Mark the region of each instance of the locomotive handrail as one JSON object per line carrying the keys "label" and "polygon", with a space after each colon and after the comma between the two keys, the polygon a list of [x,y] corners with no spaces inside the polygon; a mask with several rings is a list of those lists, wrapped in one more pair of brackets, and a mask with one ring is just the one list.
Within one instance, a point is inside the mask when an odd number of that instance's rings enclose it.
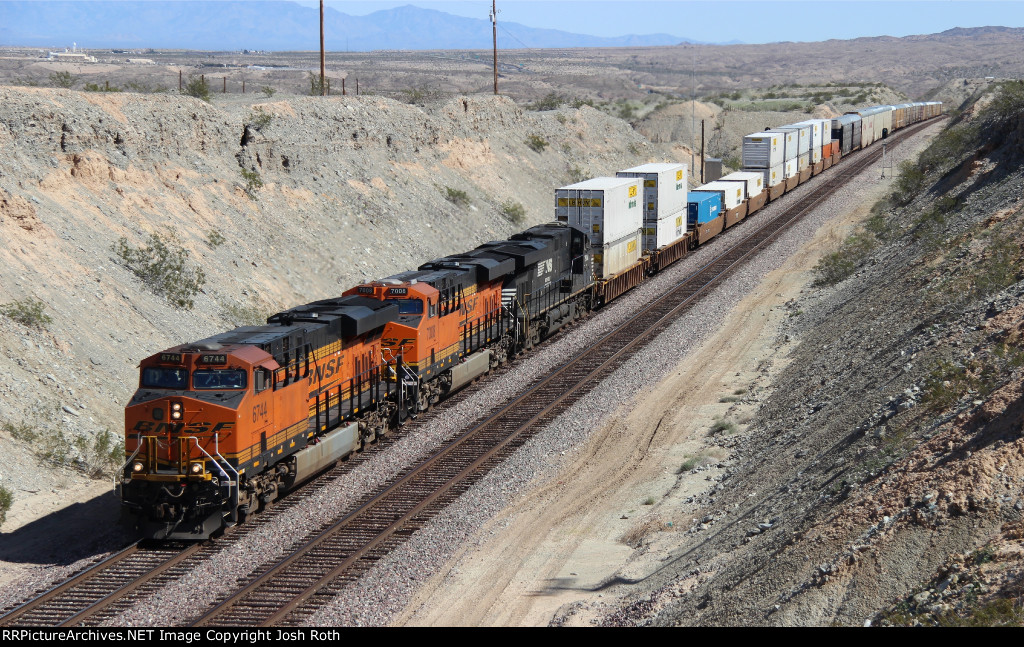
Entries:
{"label": "locomotive handrail", "polygon": [[127,459],[123,465],[116,471],[113,477],[113,485],[116,491],[119,485],[123,485],[124,481],[124,470],[135,458],[138,454],[142,445],[142,435],[140,431],[137,437],[137,442],[135,450]]}

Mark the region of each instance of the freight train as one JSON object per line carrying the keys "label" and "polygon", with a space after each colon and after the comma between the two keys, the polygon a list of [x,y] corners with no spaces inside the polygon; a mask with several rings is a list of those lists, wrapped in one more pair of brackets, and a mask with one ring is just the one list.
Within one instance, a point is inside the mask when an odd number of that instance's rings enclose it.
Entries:
{"label": "freight train", "polygon": [[685,164],[648,164],[621,172],[614,178],[597,178],[555,190],[555,222],[532,227],[505,240],[487,243],[467,252],[435,259],[416,269],[352,287],[338,297],[298,306],[271,316],[264,326],[246,326],[162,351],[141,361],[138,388],[125,410],[126,462],[118,477],[122,505],[145,537],[160,539],[204,539],[240,522],[290,489],[521,352],[526,351],[576,319],[600,307],[815,174],[892,131],[940,114],[941,103],[873,107],[830,120],[814,120],[750,135],[744,141],[744,170],[689,191]]}

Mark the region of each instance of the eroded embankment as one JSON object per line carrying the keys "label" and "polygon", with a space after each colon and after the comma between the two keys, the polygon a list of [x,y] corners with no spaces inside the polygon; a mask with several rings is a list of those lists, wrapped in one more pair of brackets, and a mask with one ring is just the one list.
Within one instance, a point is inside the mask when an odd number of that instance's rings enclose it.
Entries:
{"label": "eroded embankment", "polygon": [[614,622],[669,624],[772,624],[957,623],[982,614],[997,597],[1010,618],[1020,592],[1021,552],[1019,543],[1024,477],[1022,370],[1024,363],[1024,285],[1021,272],[1024,237],[1024,180],[1020,88],[1009,88],[1018,94],[1015,110],[982,110],[939,136],[914,164],[904,167],[891,198],[876,207],[862,229],[819,269],[835,285],[811,290],[788,304],[792,322],[781,341],[793,344],[788,366],[778,375],[728,475],[704,502],[710,512],[708,528],[674,554],[678,562],[661,574],[657,590],[611,618]]}

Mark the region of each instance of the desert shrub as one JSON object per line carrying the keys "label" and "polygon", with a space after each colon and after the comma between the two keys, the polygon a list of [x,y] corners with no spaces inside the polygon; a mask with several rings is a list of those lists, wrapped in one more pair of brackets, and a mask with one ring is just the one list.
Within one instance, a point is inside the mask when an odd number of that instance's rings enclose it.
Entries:
{"label": "desert shrub", "polygon": [[588,172],[577,166],[573,166],[568,169],[568,174],[570,183],[574,184],[588,179]]}
{"label": "desert shrub", "polygon": [[45,304],[41,301],[32,297],[0,305],[0,314],[16,322],[31,328],[44,329],[52,322],[52,318],[45,313]]}
{"label": "desert shrub", "polygon": [[203,75],[198,76],[190,76],[183,89],[182,94],[200,99],[207,102],[211,101],[210,91],[210,87]]}
{"label": "desert shrub", "polygon": [[432,89],[425,86],[406,89],[401,91],[401,100],[409,104],[422,105],[429,101],[437,100],[444,95],[440,90]]}
{"label": "desert shrub", "polygon": [[85,436],[76,437],[76,446],[79,450],[81,466],[86,473],[93,478],[100,478],[111,474],[125,462],[125,449],[123,440],[109,430],[104,430],[95,436],[90,444]]}
{"label": "desert shrub", "polygon": [[70,466],[73,457],[75,453],[75,448],[62,431],[59,430],[54,433],[45,433],[41,435],[36,454],[44,460],[53,464],[60,466]]}
{"label": "desert shrub", "polygon": [[1012,80],[999,83],[992,101],[985,109],[986,113],[992,115],[1001,120],[1006,120],[1024,113],[1024,81],[1018,80]]}
{"label": "desert shrub", "polygon": [[527,146],[536,152],[541,153],[549,145],[548,141],[536,134],[530,134],[525,141]]}
{"label": "desert shrub", "polygon": [[471,201],[467,192],[451,187],[446,186],[442,192],[446,199],[455,205],[463,208],[469,206]]}
{"label": "desert shrub", "polygon": [[974,286],[972,291],[976,297],[985,297],[1001,290],[1017,282],[1019,273],[1022,263],[1022,249],[1012,236],[1002,235],[994,235],[987,245],[983,258],[974,266],[973,279]]}
{"label": "desert shrub", "polygon": [[634,106],[627,102],[625,102],[620,105],[618,113],[619,118],[626,120],[631,120],[636,116],[636,112]]}
{"label": "desert shrub", "polygon": [[31,442],[37,440],[38,434],[34,428],[26,424],[16,424],[5,421],[1,428],[15,439],[25,442]]}
{"label": "desert shrub", "polygon": [[271,312],[256,305],[242,305],[230,304],[224,307],[223,317],[235,326],[247,326],[264,325]]}
{"label": "desert shrub", "polygon": [[135,248],[128,244],[127,238],[122,237],[113,246],[113,250],[120,262],[137,276],[148,287],[156,294],[163,297],[172,305],[179,308],[190,309],[194,306],[193,298],[202,288],[205,283],[205,274],[201,268],[190,266],[189,259],[190,254],[179,243],[172,232],[166,235],[158,233],[150,234],[147,246]]}
{"label": "desert shrub", "polygon": [[526,213],[523,204],[510,200],[501,205],[500,211],[505,218],[515,225],[522,225],[525,221],[525,217]]}
{"label": "desert shrub", "polygon": [[678,472],[680,474],[690,471],[696,467],[701,463],[703,456],[691,456],[687,458],[682,463]]}
{"label": "desert shrub", "polygon": [[261,107],[256,107],[249,117],[249,123],[255,130],[260,131],[269,126],[273,119],[273,115],[267,112]]}
{"label": "desert shrub", "polygon": [[643,505],[645,505],[650,506],[655,504],[656,500],[654,497],[648,497],[644,500]]}
{"label": "desert shrub", "polygon": [[914,161],[904,160],[899,163],[897,176],[893,183],[892,200],[899,206],[907,206],[919,194],[924,187],[926,177],[924,172]]}
{"label": "desert shrub", "polygon": [[591,99],[574,98],[570,103],[571,107],[575,109],[578,109],[585,105],[592,107],[595,107],[594,101]]}
{"label": "desert shrub", "polygon": [[270,86],[264,86],[261,90],[268,98],[272,97],[276,93],[276,89]]}
{"label": "desert shrub", "polygon": [[318,73],[311,71],[307,72],[310,85],[310,96],[320,96],[324,94],[325,84],[329,84],[326,77],[322,79]]}
{"label": "desert shrub", "polygon": [[722,433],[729,434],[736,432],[736,426],[733,422],[722,419],[718,419],[712,424],[710,432],[713,435]]}
{"label": "desert shrub", "polygon": [[918,158],[917,165],[925,173],[944,172],[950,169],[960,162],[967,154],[973,151],[978,141],[979,129],[975,123],[961,124],[945,129],[934,138]]}
{"label": "desert shrub", "polygon": [[77,80],[70,72],[64,71],[53,72],[49,77],[50,84],[54,87],[69,89],[73,87]]}
{"label": "desert shrub", "polygon": [[942,360],[934,364],[925,382],[921,398],[921,404],[931,410],[938,411],[946,410],[954,405],[971,390],[978,386],[976,382],[964,367],[953,362]]}
{"label": "desert shrub", "polygon": [[106,83],[102,86],[96,83],[87,82],[84,86],[84,90],[88,92],[120,92],[123,90],[115,86],[112,86]]}
{"label": "desert shrub", "polygon": [[834,285],[849,277],[872,250],[875,245],[874,237],[866,233],[860,232],[851,235],[843,242],[838,251],[828,254],[818,261],[813,270],[815,277],[813,284],[820,287]]}
{"label": "desert shrub", "polygon": [[893,226],[886,217],[886,213],[891,207],[891,203],[886,199],[882,199],[875,203],[872,207],[869,218],[865,223],[865,230],[880,240],[886,240],[893,234]]}
{"label": "desert shrub", "polygon": [[4,486],[0,486],[0,527],[6,521],[6,515],[10,509],[13,503],[13,493]]}
{"label": "desert shrub", "polygon": [[206,241],[209,246],[214,249],[220,246],[226,242],[226,238],[217,229],[209,230],[206,235],[207,241]]}
{"label": "desert shrub", "polygon": [[566,102],[566,99],[554,92],[550,92],[542,98],[533,103],[526,106],[528,110],[541,111],[557,109],[559,106]]}
{"label": "desert shrub", "polygon": [[125,89],[132,92],[143,93],[164,93],[168,91],[168,87],[160,85],[152,86],[145,82],[135,81],[130,81],[125,83]]}
{"label": "desert shrub", "polygon": [[240,172],[245,183],[244,191],[250,199],[256,200],[258,196],[258,190],[263,187],[263,182],[260,175],[257,171],[244,168],[240,168]]}

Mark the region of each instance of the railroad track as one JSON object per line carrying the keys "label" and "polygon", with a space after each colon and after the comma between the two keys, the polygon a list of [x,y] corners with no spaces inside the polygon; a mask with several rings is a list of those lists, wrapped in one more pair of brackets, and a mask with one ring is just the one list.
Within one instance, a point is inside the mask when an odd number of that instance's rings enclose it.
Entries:
{"label": "railroad track", "polygon": [[[0,611],[0,626],[49,627],[85,625],[95,626],[131,607],[134,601],[183,575],[200,563],[289,510],[302,505],[324,487],[407,435],[412,434],[456,403],[446,401],[427,414],[390,433],[368,448],[311,481],[302,488],[275,502],[271,508],[220,538],[201,543],[175,542],[152,545],[137,542],[108,557],[89,566],[68,580],[18,605]],[[490,374],[480,381],[477,388],[500,376],[500,371]]]}
{"label": "railroad track", "polygon": [[[426,522],[561,413],[668,326],[703,295],[776,238],[833,191],[878,161],[881,147],[852,156],[832,173],[819,176],[808,192],[776,218],[747,233],[744,238],[579,355],[529,387],[527,391],[488,415],[434,454],[399,477],[357,509],[308,540],[195,621],[195,625],[236,626],[299,625]],[[930,123],[925,122],[892,138],[890,145],[905,139]]]}
{"label": "railroad track", "polygon": [[[747,233],[745,237],[596,343],[588,351],[561,366],[420,463],[400,474],[382,491],[360,500],[342,519],[304,541],[290,555],[276,562],[193,624],[242,625],[298,624],[317,610],[341,588],[349,584],[483,476],[673,322],[685,310],[837,188],[881,158],[880,147],[849,156],[829,172],[816,177],[805,195],[774,219]],[[132,545],[55,588],[0,616],[0,626],[64,626],[97,624],[131,606],[133,600],[180,576],[251,530],[272,521],[277,514],[295,506],[378,451],[426,424],[460,399],[448,399],[427,415],[384,438],[381,444],[315,479],[313,483],[276,504],[274,511],[259,516],[221,540],[185,546],[168,544],[153,548]],[[931,120],[902,131],[889,141],[892,145],[931,124]],[[487,384],[500,376],[501,371],[488,374],[479,384]]]}

